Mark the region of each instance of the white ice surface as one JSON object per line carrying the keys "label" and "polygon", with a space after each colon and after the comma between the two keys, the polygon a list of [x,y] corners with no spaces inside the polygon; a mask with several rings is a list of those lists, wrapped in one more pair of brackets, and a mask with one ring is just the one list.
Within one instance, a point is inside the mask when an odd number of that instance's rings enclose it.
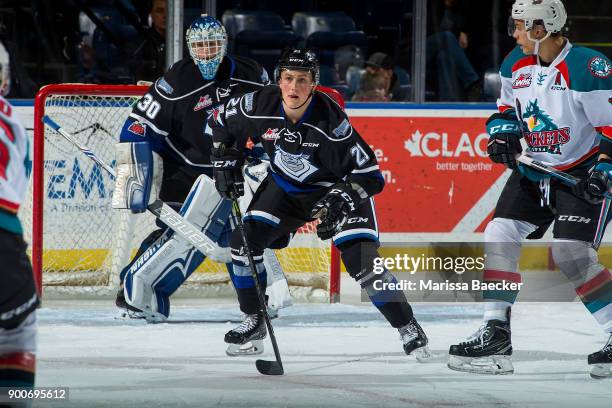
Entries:
{"label": "white ice surface", "polygon": [[[430,364],[422,364],[403,354],[397,331],[389,327],[373,307],[366,304],[302,304],[283,310],[281,318],[273,321],[286,372],[283,377],[266,377],[257,373],[253,357],[231,358],[226,356],[223,335],[236,323],[212,323],[207,321],[240,318],[235,304],[228,301],[177,300],[173,306],[171,323],[148,325],[140,321],[114,320],[115,309],[110,301],[47,301],[39,312],[39,342],[37,381],[39,387],[69,387],[69,402],[37,402],[35,406],[47,407],[56,406],[162,407],[179,406],[218,407],[456,407],[612,407],[612,380],[594,380],[589,377],[585,356],[603,346],[605,336],[580,303],[517,304],[513,311],[513,338],[515,375],[489,376],[455,372],[446,367],[448,345],[464,339],[479,327],[481,319],[482,304],[438,304],[426,303],[414,305],[415,313],[430,338],[431,347],[438,355]],[[273,359],[272,347],[267,343],[263,358]]]}

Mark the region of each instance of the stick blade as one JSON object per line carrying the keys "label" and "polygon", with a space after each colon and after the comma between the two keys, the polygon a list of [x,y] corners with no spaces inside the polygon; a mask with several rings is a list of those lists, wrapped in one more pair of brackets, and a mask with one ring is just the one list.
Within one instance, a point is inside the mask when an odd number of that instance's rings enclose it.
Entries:
{"label": "stick blade", "polygon": [[284,370],[282,364],[276,361],[270,361],[264,360],[258,359],[260,360],[256,360],[256,367],[259,372],[264,375],[284,375]]}

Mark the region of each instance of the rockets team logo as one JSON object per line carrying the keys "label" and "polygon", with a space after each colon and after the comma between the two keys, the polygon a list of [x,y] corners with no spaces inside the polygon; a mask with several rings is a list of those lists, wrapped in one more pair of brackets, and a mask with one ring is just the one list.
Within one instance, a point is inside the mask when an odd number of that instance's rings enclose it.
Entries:
{"label": "rockets team logo", "polygon": [[516,79],[514,80],[513,85],[512,84],[513,89],[525,88],[530,86],[532,81],[532,75],[529,73],[520,73]]}
{"label": "rockets team logo", "polygon": [[596,56],[590,60],[589,64],[589,68],[592,75],[598,78],[604,79],[610,76],[612,72],[612,68],[609,61],[599,56]]}
{"label": "rockets team logo", "polygon": [[531,152],[545,152],[553,154],[562,154],[560,147],[570,141],[571,137],[569,127],[559,128],[545,112],[541,110],[536,99],[529,102],[527,107],[522,116],[524,129],[526,127],[525,138]]}

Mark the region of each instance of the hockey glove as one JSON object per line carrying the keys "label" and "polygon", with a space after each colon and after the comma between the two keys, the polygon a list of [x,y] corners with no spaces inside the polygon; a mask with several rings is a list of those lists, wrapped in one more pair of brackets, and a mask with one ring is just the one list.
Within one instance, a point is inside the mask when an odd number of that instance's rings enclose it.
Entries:
{"label": "hockey glove", "polygon": [[600,159],[590,174],[587,183],[587,192],[595,196],[604,197],[612,187],[612,160],[608,159]]}
{"label": "hockey glove", "polygon": [[495,113],[486,121],[487,132],[490,136],[487,148],[488,155],[493,162],[503,164],[512,169],[517,168],[516,155],[522,153],[522,148],[520,142],[521,135],[518,121],[515,116],[510,112],[505,113]]}
{"label": "hockey glove", "polygon": [[342,227],[346,222],[350,213],[355,210],[361,201],[359,194],[347,183],[338,183],[332,187],[328,193],[314,205],[311,214],[312,218],[317,218],[321,220],[320,224],[317,227],[317,235],[323,240],[329,239],[341,231]]}
{"label": "hockey glove", "polygon": [[216,189],[223,198],[231,199],[239,197],[244,194],[244,180],[242,172],[242,167],[244,163],[244,154],[234,148],[226,148],[222,146],[219,148],[211,148],[211,162],[213,166],[213,176]]}

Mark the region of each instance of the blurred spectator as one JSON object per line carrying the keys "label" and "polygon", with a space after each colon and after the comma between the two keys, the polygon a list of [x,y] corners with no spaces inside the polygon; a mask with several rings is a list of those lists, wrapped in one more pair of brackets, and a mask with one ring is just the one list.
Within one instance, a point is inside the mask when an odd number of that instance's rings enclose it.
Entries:
{"label": "blurred spectator", "polygon": [[382,70],[371,70],[366,70],[361,79],[361,85],[351,100],[361,102],[386,102],[390,100],[390,96],[388,90],[388,85],[389,81],[386,72]]}
{"label": "blurred spectator", "polygon": [[371,55],[365,63],[366,67],[366,73],[380,73],[384,79],[385,96],[392,101],[403,101],[408,100],[408,96],[404,90],[400,86],[400,79],[396,72],[394,72],[394,63],[392,58],[386,54],[381,52],[376,52]]}
{"label": "blurred spectator", "polygon": [[166,0],[153,0],[150,14],[151,26],[142,32],[132,41],[126,47],[127,59],[130,70],[136,80],[154,81],[165,73],[165,41],[167,10],[167,4]]}
{"label": "blurred spectator", "polygon": [[34,96],[37,90],[37,87],[33,80],[30,78],[21,61],[16,44],[5,39],[0,26],[0,95],[13,98],[30,98]]}
{"label": "blurred spectator", "polygon": [[428,72],[434,65],[437,71],[438,87],[438,95],[440,101],[479,100],[482,92],[482,82],[463,50],[469,46],[469,39],[466,26],[466,20],[463,13],[469,9],[467,4],[463,5],[457,0],[431,0],[428,4],[428,13],[426,53]]}

